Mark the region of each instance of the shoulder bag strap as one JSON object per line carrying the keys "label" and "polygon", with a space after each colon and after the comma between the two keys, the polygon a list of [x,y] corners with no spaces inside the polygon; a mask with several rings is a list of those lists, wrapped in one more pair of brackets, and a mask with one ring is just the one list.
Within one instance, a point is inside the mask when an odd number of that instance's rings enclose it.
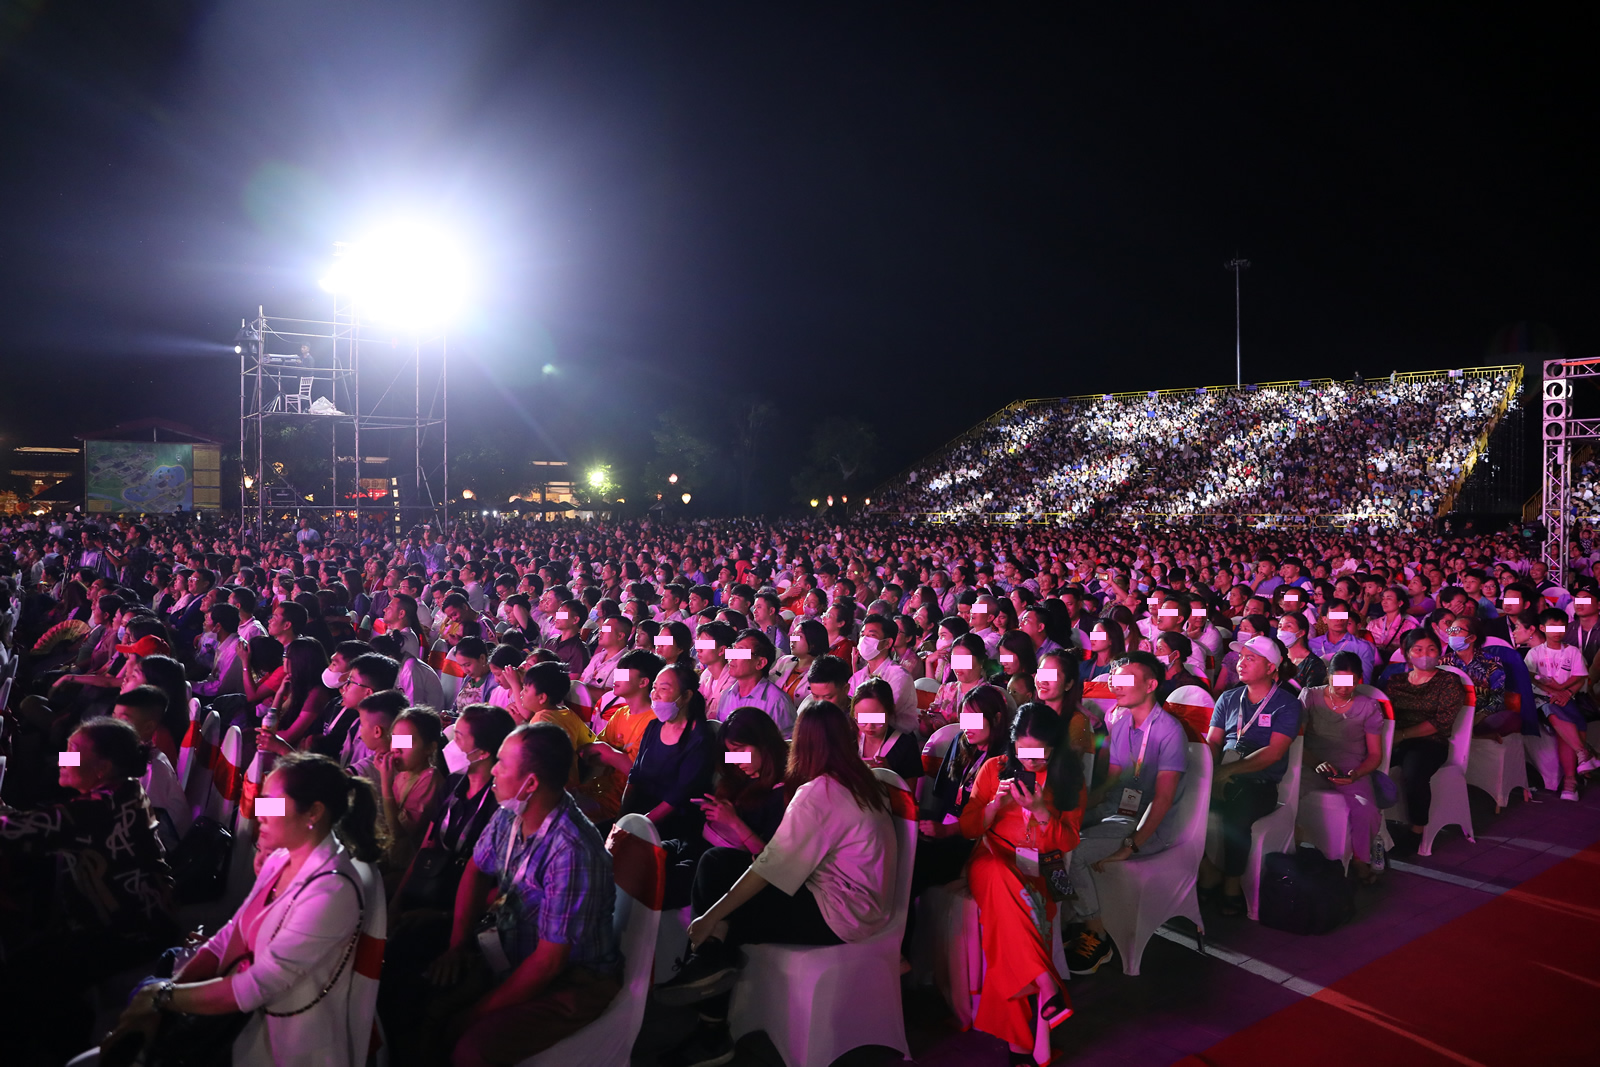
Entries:
{"label": "shoulder bag strap", "polygon": [[[262,1008],[264,1015],[281,1018],[293,1017],[308,1011],[320,1003],[338,982],[350,960],[358,943],[364,927],[365,909],[359,884],[344,871],[334,870],[319,873],[306,880],[296,892],[294,901],[312,881],[331,875],[344,878],[356,892],[358,901],[358,919],[355,930],[334,973],[328,982],[310,1003],[299,1009],[287,1012],[275,1012]],[[290,909],[285,910],[274,930],[275,937]]]}

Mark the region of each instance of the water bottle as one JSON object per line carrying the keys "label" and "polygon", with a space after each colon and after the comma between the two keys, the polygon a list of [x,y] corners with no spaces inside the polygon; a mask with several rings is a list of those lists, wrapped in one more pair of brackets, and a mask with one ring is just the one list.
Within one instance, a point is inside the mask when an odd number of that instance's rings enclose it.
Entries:
{"label": "water bottle", "polygon": [[1383,841],[1381,835],[1374,839],[1371,851],[1371,868],[1375,871],[1381,871],[1385,869],[1385,855]]}
{"label": "water bottle", "polygon": [[[261,725],[269,734],[274,734],[278,728],[279,720],[278,709],[274,706],[269,708],[263,717]],[[263,750],[258,753],[261,763],[261,777],[263,782],[271,770],[277,754]]]}

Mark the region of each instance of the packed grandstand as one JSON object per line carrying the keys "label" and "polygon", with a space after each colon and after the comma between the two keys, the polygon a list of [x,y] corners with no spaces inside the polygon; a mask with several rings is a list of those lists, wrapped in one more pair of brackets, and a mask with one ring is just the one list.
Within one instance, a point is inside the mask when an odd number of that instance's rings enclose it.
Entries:
{"label": "packed grandstand", "polygon": [[1261,386],[1179,389],[1015,402],[913,467],[873,495],[876,509],[948,519],[1041,517],[1069,521],[1098,517],[1225,516],[1232,519],[1406,525],[1434,517],[1470,470],[1498,419],[1517,401],[1520,366],[1402,374],[1366,383],[1322,379]]}

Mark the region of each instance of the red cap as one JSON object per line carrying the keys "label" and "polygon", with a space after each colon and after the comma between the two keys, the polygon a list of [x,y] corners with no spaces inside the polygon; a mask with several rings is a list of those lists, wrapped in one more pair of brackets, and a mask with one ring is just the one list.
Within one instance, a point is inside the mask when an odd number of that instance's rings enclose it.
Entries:
{"label": "red cap", "polygon": [[166,642],[157,636],[147,634],[131,644],[118,644],[115,649],[120,653],[129,654],[141,657],[153,655],[170,655],[170,649]]}

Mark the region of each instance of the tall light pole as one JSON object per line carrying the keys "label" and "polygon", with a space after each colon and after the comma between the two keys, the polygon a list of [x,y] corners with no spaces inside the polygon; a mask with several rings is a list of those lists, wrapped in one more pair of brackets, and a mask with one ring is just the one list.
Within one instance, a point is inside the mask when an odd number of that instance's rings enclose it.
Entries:
{"label": "tall light pole", "polygon": [[1240,302],[1240,275],[1242,270],[1250,268],[1250,261],[1237,257],[1225,264],[1225,269],[1232,270],[1235,274],[1236,304],[1236,386],[1242,386],[1242,348]]}

